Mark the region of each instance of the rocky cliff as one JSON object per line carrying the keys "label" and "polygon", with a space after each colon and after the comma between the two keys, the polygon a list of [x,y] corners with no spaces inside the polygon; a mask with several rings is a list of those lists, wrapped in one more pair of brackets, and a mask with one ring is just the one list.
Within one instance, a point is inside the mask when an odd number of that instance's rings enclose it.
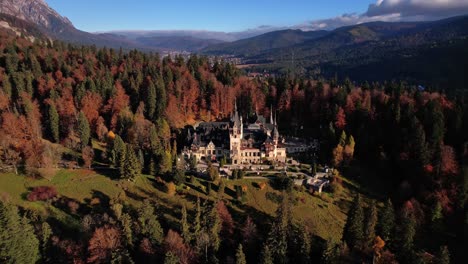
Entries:
{"label": "rocky cliff", "polygon": [[6,14],[29,22],[38,26],[38,28],[48,33],[55,35],[59,34],[66,30],[74,28],[71,22],[65,17],[63,17],[50,7],[48,5],[44,0],[0,0],[0,13]]}

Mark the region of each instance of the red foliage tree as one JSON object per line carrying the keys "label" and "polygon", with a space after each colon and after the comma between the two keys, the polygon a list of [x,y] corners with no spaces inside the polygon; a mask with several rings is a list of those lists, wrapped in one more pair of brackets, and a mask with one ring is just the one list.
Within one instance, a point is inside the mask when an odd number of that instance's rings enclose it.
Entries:
{"label": "red foliage tree", "polygon": [[222,222],[222,228],[221,232],[223,236],[227,239],[228,239],[232,236],[234,227],[234,223],[231,214],[230,214],[228,209],[223,201],[219,201],[216,206],[217,211],[220,218]]}
{"label": "red foliage tree", "polygon": [[243,226],[241,232],[244,246],[245,245],[247,249],[248,247],[248,246],[254,243],[258,237],[258,234],[257,229],[255,224],[250,216],[248,216]]}
{"label": "red foliage tree", "polygon": [[71,88],[66,88],[62,90],[62,95],[56,102],[57,111],[59,115],[60,125],[60,130],[62,134],[68,136],[69,132],[73,129],[76,122],[77,111],[75,107],[74,100]]}
{"label": "red foliage tree", "polygon": [[459,168],[454,149],[450,146],[444,145],[443,147],[442,145],[441,156],[441,170],[443,175],[455,175],[459,173]]}
{"label": "red foliage tree", "polygon": [[172,230],[169,230],[166,237],[164,241],[164,247],[166,251],[167,252],[171,252],[176,255],[179,259],[180,264],[186,264],[191,263],[194,257],[193,251],[186,245],[184,244],[183,239],[178,233]]}
{"label": "red foliage tree", "polygon": [[92,163],[94,156],[94,152],[92,148],[93,147],[87,146],[82,150],[82,157],[84,165],[84,167],[89,168],[91,168]]}
{"label": "red foliage tree", "polygon": [[346,122],[346,115],[343,108],[341,107],[339,107],[338,111],[335,118],[335,126],[340,129],[343,130],[345,128]]}
{"label": "red foliage tree", "polygon": [[57,192],[54,186],[40,186],[38,187],[34,187],[32,191],[29,193],[27,197],[28,201],[46,201],[53,198],[57,196]]}
{"label": "red foliage tree", "polygon": [[96,127],[96,122],[99,117],[99,112],[102,106],[102,100],[101,96],[95,93],[88,91],[81,101],[81,109],[85,115],[88,120],[89,123],[94,130]]}
{"label": "red foliage tree", "polygon": [[89,242],[88,248],[89,254],[88,263],[110,263],[112,252],[121,247],[121,235],[119,229],[115,227],[109,226],[104,226],[95,230]]}
{"label": "red foliage tree", "polygon": [[104,109],[111,115],[111,129],[115,129],[117,124],[119,114],[124,108],[129,106],[129,97],[125,92],[124,88],[123,87],[119,81],[118,80],[115,84],[115,89],[116,89],[114,97],[108,100],[107,104]]}

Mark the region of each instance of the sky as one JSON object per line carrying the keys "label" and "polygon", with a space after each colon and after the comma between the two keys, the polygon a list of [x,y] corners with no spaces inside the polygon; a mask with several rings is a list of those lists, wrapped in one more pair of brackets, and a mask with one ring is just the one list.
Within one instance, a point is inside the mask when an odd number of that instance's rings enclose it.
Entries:
{"label": "sky", "polygon": [[306,30],[331,29],[341,26],[379,20],[384,21],[400,21],[431,20],[455,15],[468,13],[468,0],[169,0],[81,0],[77,1],[45,0],[48,4],[60,14],[69,18],[78,29],[90,32],[125,30],[206,30],[211,31],[234,32],[249,30],[262,30],[282,28],[298,28]]}

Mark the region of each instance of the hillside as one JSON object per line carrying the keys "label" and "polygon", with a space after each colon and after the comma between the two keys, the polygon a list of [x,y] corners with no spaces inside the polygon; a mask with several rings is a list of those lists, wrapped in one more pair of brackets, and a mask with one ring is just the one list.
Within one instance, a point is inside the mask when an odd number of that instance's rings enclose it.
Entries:
{"label": "hillside", "polygon": [[212,39],[204,39],[188,36],[154,36],[150,37],[139,37],[135,39],[136,42],[141,44],[145,46],[151,47],[163,50],[171,50],[186,51],[195,52],[205,48],[208,46],[223,43],[223,41]]}
{"label": "hillside", "polygon": [[[244,63],[257,65],[252,69],[259,71],[266,69],[275,72],[304,72],[312,76],[318,72],[322,75],[330,77],[337,75],[341,78],[349,77],[357,81],[382,81],[394,79],[402,79],[439,88],[461,89],[464,85],[462,77],[464,75],[462,61],[466,60],[466,40],[468,36],[468,16],[461,16],[433,22],[403,22],[397,23],[375,22],[339,28],[329,32],[318,32],[319,37],[307,40],[284,42],[284,31],[273,32],[253,38],[226,44],[212,46],[204,50],[207,54],[232,54],[243,58]],[[275,47],[261,46],[259,40],[267,39],[271,43],[280,42],[282,47]],[[450,67],[451,71],[445,68]]]}
{"label": "hillside", "polygon": [[215,55],[229,54],[243,57],[247,57],[262,52],[273,49],[283,48],[306,42],[306,41],[318,38],[327,34],[327,31],[318,31],[306,32],[299,30],[285,30],[281,31],[275,31],[251,38],[240,40],[233,42],[215,45],[213,45],[203,50],[204,53]]}

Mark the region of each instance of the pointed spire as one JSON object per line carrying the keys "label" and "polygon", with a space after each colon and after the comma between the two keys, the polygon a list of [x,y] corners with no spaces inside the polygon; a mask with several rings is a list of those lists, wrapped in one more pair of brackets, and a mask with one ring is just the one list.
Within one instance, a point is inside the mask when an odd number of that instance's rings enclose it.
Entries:
{"label": "pointed spire", "polygon": [[270,124],[273,124],[273,108],[271,104],[270,109]]}

